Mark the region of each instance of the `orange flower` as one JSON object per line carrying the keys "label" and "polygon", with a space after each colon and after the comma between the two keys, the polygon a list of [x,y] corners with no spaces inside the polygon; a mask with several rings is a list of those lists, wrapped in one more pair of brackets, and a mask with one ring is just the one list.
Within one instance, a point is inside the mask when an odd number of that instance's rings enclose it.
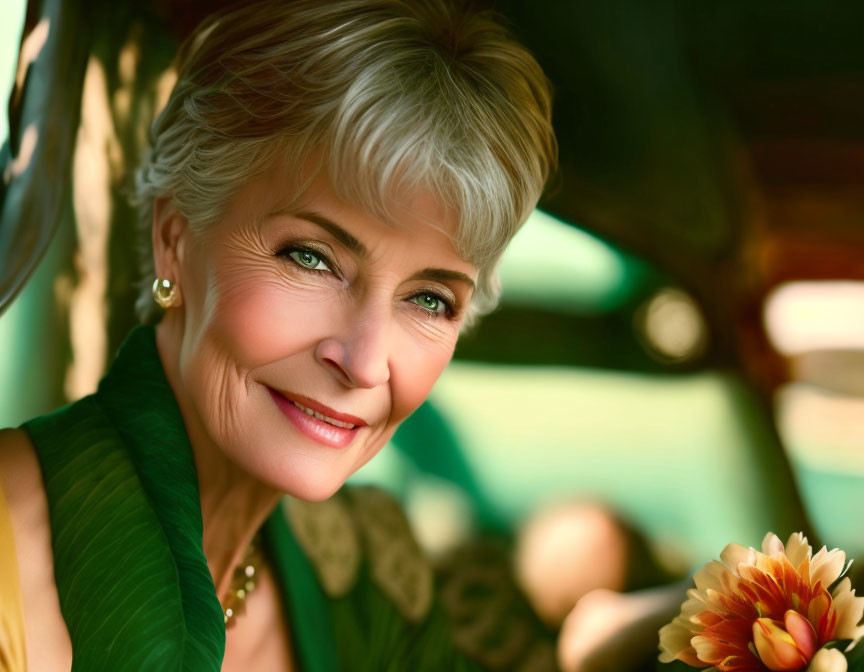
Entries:
{"label": "orange flower", "polygon": [[848,577],[837,582],[847,568],[845,553],[837,549],[829,551],[824,547],[814,555],[802,533],[792,534],[785,547],[775,534],[769,533],[762,542],[762,552],[730,543],[721,554],[721,562],[712,561],[694,575],[695,589],[691,589],[678,617],[660,630],[660,662],[670,662],[677,659],[697,668],[713,667],[720,672],[846,672],[845,658],[837,651],[821,650],[825,644],[836,639],[859,640],[864,634],[864,628],[858,625],[864,613],[864,598],[856,597]]}

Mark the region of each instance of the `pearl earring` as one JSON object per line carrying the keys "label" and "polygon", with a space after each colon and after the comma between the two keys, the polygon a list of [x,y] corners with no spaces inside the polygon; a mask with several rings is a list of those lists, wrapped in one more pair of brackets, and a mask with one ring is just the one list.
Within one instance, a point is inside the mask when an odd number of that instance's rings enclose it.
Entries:
{"label": "pearl earring", "polygon": [[155,302],[164,309],[168,309],[179,305],[180,298],[179,293],[179,288],[168,279],[155,278],[152,288],[152,294]]}

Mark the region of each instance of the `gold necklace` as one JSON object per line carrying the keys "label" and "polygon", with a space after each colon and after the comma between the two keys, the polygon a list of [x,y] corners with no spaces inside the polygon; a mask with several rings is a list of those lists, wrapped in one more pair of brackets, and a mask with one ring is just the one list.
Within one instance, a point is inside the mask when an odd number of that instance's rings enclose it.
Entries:
{"label": "gold necklace", "polygon": [[232,579],[229,592],[223,608],[224,621],[226,629],[231,627],[239,616],[244,612],[246,598],[256,587],[258,570],[257,569],[261,559],[258,547],[258,535],[256,535],[246,550],[240,563],[235,569]]}

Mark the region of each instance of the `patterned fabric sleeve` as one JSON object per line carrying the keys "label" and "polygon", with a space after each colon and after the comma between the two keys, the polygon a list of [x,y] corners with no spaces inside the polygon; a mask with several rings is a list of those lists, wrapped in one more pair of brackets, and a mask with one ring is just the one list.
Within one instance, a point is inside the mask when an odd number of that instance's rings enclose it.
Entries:
{"label": "patterned fabric sleeve", "polygon": [[[450,623],[435,599],[434,572],[415,541],[400,505],[391,495],[372,487],[346,487],[328,501],[311,503],[288,498],[283,503],[283,510],[293,535],[311,565],[327,605],[328,617],[340,672],[452,672],[480,672],[480,667],[456,648]],[[294,591],[301,589],[301,573],[295,562],[293,568],[286,565]],[[327,634],[316,638],[324,642]],[[283,551],[281,561],[288,560]]]}
{"label": "patterned fabric sleeve", "polygon": [[11,522],[5,498],[0,486],[0,672],[26,672],[25,639],[22,606],[17,562]]}
{"label": "patterned fabric sleeve", "polygon": [[[554,650],[524,600],[520,600],[506,567],[506,554],[484,552],[463,555],[436,571],[418,546],[399,501],[378,487],[347,487],[325,502],[285,501],[284,512],[295,537],[312,566],[326,598],[342,672],[481,672],[555,672]],[[297,571],[292,578],[297,583]]]}
{"label": "patterned fabric sleeve", "polygon": [[487,672],[554,672],[558,670],[555,652],[555,634],[543,625],[516,584],[511,563],[511,546],[505,539],[494,537],[472,539],[452,552],[440,562],[437,568],[438,598],[442,609],[451,624],[455,645]]}

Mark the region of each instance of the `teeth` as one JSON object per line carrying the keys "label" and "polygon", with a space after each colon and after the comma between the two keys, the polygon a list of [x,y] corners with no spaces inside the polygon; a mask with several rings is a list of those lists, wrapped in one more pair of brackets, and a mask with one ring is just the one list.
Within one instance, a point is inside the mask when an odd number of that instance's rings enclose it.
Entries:
{"label": "teeth", "polygon": [[304,406],[296,402],[292,401],[293,404],[308,415],[312,416],[320,420],[341,428],[352,429],[356,426],[355,425],[337,420],[323,415],[320,413]]}

